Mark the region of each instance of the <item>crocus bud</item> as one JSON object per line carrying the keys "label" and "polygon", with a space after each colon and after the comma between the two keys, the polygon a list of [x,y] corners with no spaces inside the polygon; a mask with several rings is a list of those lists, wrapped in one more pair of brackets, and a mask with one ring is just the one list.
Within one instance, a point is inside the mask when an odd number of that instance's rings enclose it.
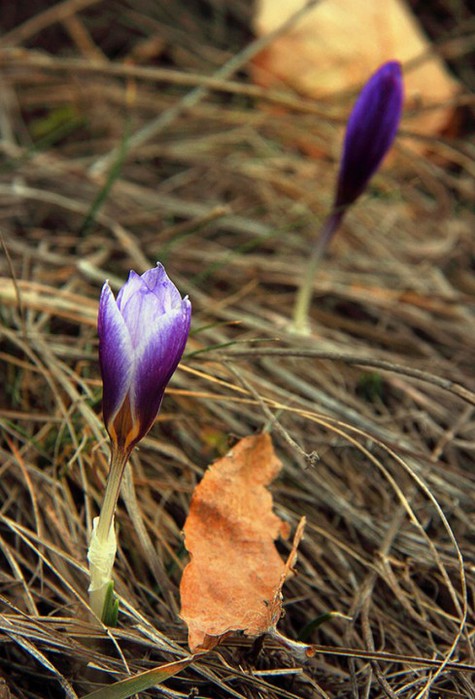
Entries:
{"label": "crocus bud", "polygon": [[343,211],[361,195],[389,149],[395,137],[401,116],[403,99],[403,89],[401,67],[397,61],[391,61],[382,65],[372,76],[364,86],[352,110],[347,126],[334,206],[334,210]]}
{"label": "crocus bud", "polygon": [[162,265],[158,263],[156,268],[147,271],[141,276],[131,271],[128,279],[115,299],[107,281],[103,287],[100,299],[98,321],[99,355],[103,384],[103,412],[106,428],[114,446],[122,452],[128,452],[149,430],[159,410],[165,389],[182,356],[189,332],[191,317],[191,303],[187,297],[183,299],[175,286],[169,279]]}

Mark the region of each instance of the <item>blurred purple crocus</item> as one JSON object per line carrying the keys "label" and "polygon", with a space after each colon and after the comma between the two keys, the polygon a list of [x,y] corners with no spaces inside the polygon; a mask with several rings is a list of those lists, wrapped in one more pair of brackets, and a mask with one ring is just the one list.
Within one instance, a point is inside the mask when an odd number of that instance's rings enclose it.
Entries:
{"label": "blurred purple crocus", "polygon": [[393,143],[401,117],[403,101],[403,84],[401,67],[398,61],[389,61],[381,66],[370,78],[363,88],[354,106],[348,121],[333,206],[323,224],[311,253],[305,274],[302,279],[295,302],[291,331],[303,335],[310,333],[308,317],[312,296],[315,273],[320,261],[349,208],[363,192]]}
{"label": "blurred purple crocus", "polygon": [[99,355],[103,384],[103,414],[106,427],[115,449],[127,453],[150,429],[160,408],[164,391],[182,356],[189,332],[191,317],[191,303],[187,297],[183,299],[175,286],[168,277],[163,266],[158,262],[156,268],[146,271],[141,277],[133,271],[115,299],[108,283],[104,284],[100,298],[98,319]]}
{"label": "blurred purple crocus", "polygon": [[371,178],[378,168],[393,142],[400,122],[403,100],[403,84],[400,62],[390,61],[381,66],[371,77],[362,89],[349,118],[346,131],[334,205],[334,210],[341,210],[347,208],[362,194]]}

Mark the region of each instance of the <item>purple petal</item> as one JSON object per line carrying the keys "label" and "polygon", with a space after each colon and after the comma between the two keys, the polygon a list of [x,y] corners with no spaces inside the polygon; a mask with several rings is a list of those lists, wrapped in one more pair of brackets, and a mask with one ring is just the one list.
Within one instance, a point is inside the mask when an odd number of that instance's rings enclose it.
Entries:
{"label": "purple petal", "polygon": [[141,276],[132,270],[129,274],[127,281],[119,291],[117,297],[117,305],[121,313],[123,314],[125,308],[130,300],[144,285]]}
{"label": "purple petal", "polygon": [[132,344],[135,348],[147,342],[148,333],[153,330],[160,316],[166,314],[181,304],[182,300],[180,294],[174,285],[169,279],[162,265],[146,272],[140,277],[135,272],[130,273],[128,281],[119,294],[118,301],[119,308],[129,332]]}
{"label": "purple petal", "polygon": [[139,419],[141,426],[141,437],[149,430],[160,408],[164,391],[182,356],[186,343],[189,331],[191,319],[191,304],[188,298],[182,300],[180,296],[180,303],[170,311],[157,317],[154,325],[146,326],[146,335],[140,345],[136,350],[135,361],[135,369],[131,394],[131,412]]}
{"label": "purple petal", "polygon": [[402,110],[403,96],[402,74],[400,64],[396,61],[390,61],[380,67],[363,88],[354,106],[348,122],[346,133],[334,207],[339,208],[347,207],[356,200],[364,190],[392,144],[398,128]]}
{"label": "purple petal", "polygon": [[157,299],[162,306],[164,312],[181,303],[182,299],[178,290],[168,277],[164,268],[159,262],[156,267],[145,272],[141,277],[151,291],[157,296]]}
{"label": "purple petal", "polygon": [[128,330],[107,281],[103,287],[100,297],[98,319],[99,355],[103,385],[103,411],[106,427],[110,427],[117,413],[123,404],[130,387],[133,369],[133,351]]}

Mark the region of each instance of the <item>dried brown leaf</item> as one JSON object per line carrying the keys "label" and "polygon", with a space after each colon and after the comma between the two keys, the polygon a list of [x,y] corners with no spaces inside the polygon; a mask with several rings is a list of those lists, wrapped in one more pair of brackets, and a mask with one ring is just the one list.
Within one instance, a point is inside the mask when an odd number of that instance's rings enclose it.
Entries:
{"label": "dried brown leaf", "polygon": [[250,636],[259,636],[275,625],[281,614],[280,591],[295,557],[295,550],[291,555],[289,564],[282,560],[274,544],[275,538],[288,536],[289,528],[272,510],[272,497],[267,487],[279,473],[282,465],[274,452],[270,436],[266,433],[244,438],[224,457],[211,466],[194,492],[184,530],[186,547],[192,558],[185,570],[181,583],[181,615],[188,627],[190,648],[194,650],[212,648],[226,635],[233,631],[241,631]]}

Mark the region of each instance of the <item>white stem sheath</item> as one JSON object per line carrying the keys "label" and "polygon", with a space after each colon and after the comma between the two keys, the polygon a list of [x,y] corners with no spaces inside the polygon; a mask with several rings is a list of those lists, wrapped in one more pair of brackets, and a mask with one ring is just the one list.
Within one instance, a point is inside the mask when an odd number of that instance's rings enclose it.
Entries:
{"label": "white stem sheath", "polygon": [[113,518],[106,538],[102,538],[97,535],[97,531],[99,520],[99,516],[93,519],[93,530],[91,536],[87,557],[89,562],[90,578],[90,584],[88,590],[90,594],[90,600],[91,608],[98,617],[102,618],[105,596],[108,586],[112,579],[112,573],[117,547],[117,542]]}

